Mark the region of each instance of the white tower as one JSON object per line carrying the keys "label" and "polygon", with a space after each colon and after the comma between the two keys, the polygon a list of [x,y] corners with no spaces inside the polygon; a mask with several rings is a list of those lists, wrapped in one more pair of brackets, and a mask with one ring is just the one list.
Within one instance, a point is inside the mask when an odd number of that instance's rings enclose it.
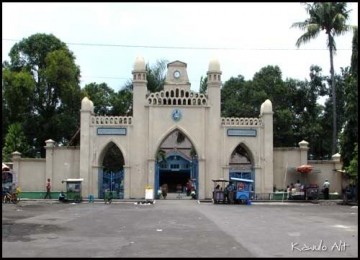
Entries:
{"label": "white tower", "polygon": [[91,116],[94,115],[94,107],[93,102],[86,97],[83,97],[81,104],[81,111],[80,109],[81,116],[80,121],[81,119],[80,140],[80,178],[83,178],[84,180],[82,184],[82,196],[85,197],[92,192],[90,189],[88,176],[90,176],[91,170],[91,157],[90,159],[92,147],[91,146],[92,142],[90,141],[93,138],[92,133],[90,130],[90,125]]}
{"label": "white tower", "polygon": [[[209,63],[207,74],[208,79],[207,84],[207,90],[209,105],[207,116],[207,127],[205,135],[207,140],[205,144],[206,146],[205,150],[206,152],[206,168],[205,170],[206,174],[205,179],[208,180],[216,178],[221,171],[220,167],[221,163],[221,156],[219,156],[219,152],[221,146],[219,137],[221,132],[221,121],[220,117],[221,107],[220,108],[221,96],[220,92],[221,84],[221,74],[220,65],[218,59],[212,59]],[[210,191],[205,191],[205,194],[209,194]]]}
{"label": "white tower", "polygon": [[[144,189],[139,190],[139,187],[144,187],[147,183],[147,178],[145,178],[147,171],[147,162],[145,158],[147,158],[148,140],[147,141],[148,133],[148,111],[146,105],[146,96],[148,91],[147,86],[145,60],[141,57],[137,57],[134,64],[134,68],[132,72],[133,76],[133,131],[131,131],[131,136],[129,136],[130,140],[135,140],[131,146],[129,159],[131,165],[129,177],[130,186],[130,191],[126,194],[130,197],[143,197]],[[137,183],[131,180],[131,176],[136,176]]]}

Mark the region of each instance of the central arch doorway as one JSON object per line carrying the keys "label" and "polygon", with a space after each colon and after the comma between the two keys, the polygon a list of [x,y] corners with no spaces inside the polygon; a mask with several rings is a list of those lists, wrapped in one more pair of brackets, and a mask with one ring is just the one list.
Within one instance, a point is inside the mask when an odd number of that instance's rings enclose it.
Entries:
{"label": "central arch doorway", "polygon": [[105,152],[102,165],[104,166],[99,172],[98,183],[99,187],[98,189],[99,191],[98,198],[103,199],[111,192],[114,199],[124,199],[124,159],[123,155],[121,151],[115,143],[111,142],[105,147]]}
{"label": "central arch doorway", "polygon": [[162,185],[167,184],[168,190],[168,198],[192,198],[190,195],[191,190],[195,192],[195,198],[197,197],[198,191],[198,165],[197,154],[190,140],[180,130],[176,129],[168,135],[160,145],[156,155],[155,174],[155,190],[158,191]]}

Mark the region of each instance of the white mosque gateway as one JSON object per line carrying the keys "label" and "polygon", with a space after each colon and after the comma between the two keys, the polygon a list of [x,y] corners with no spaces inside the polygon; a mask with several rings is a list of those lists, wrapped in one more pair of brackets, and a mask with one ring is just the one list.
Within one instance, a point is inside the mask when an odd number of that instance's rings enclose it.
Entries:
{"label": "white mosque gateway", "polygon": [[[133,73],[133,117],[114,117],[96,116],[93,112],[93,102],[87,98],[82,99],[81,117],[80,156],[80,178],[84,178],[83,191],[87,194],[101,194],[99,182],[104,182],[98,178],[103,177],[104,162],[107,151],[113,144],[120,150],[121,155],[118,159],[124,164],[119,178],[121,182],[124,198],[136,198],[143,197],[145,187],[151,187],[156,191],[161,184],[168,183],[170,191],[179,183],[185,185],[189,177],[195,182],[199,199],[212,197],[213,185],[211,180],[220,178],[229,179],[230,174],[253,179],[255,183],[255,192],[261,193],[272,192],[273,186],[273,114],[271,101],[267,100],[262,104],[259,118],[220,118],[220,102],[221,74],[220,65],[217,60],[210,61],[207,73],[208,79],[206,94],[196,93],[190,90],[190,84],[187,72],[187,64],[180,61],[175,61],[168,64],[164,90],[154,93],[148,93],[144,58],[137,58],[134,65]],[[179,144],[173,141],[179,133],[184,137],[184,142]],[[166,160],[159,161],[158,153],[160,149],[164,151]]]}

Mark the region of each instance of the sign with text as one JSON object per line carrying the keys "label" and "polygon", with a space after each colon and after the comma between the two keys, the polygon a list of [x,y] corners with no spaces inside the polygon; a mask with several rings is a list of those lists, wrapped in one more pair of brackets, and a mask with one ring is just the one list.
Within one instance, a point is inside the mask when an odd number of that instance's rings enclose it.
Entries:
{"label": "sign with text", "polygon": [[228,129],[227,131],[227,135],[230,136],[241,136],[256,137],[257,133],[256,129]]}
{"label": "sign with text", "polygon": [[97,135],[126,135],[127,133],[126,128],[97,128]]}

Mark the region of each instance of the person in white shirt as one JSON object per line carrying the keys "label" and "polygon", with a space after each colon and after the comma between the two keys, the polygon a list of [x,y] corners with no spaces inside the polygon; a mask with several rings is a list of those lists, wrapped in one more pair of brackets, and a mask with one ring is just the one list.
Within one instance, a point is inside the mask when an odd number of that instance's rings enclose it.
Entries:
{"label": "person in white shirt", "polygon": [[327,200],[329,199],[329,192],[330,182],[326,179],[323,185],[324,191],[323,190],[324,195],[324,199]]}

